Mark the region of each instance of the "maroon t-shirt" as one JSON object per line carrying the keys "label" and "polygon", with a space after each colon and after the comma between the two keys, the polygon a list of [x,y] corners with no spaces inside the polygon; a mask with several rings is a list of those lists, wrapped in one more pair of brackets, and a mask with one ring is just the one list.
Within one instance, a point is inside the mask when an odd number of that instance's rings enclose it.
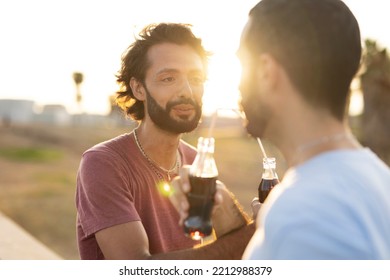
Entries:
{"label": "maroon t-shirt", "polygon": [[[99,144],[86,151],[83,155],[80,165],[77,178],[76,205],[78,213],[77,218],[77,234],[79,251],[81,259],[105,259],[95,238],[95,232],[116,225],[134,221],[141,221],[146,231],[149,241],[149,253],[154,254],[194,247],[196,243],[184,235],[183,229],[178,225],[179,215],[167,197],[161,194],[156,186],[160,180],[154,169],[140,151],[135,141],[133,133],[128,133]],[[183,164],[192,164],[197,151],[182,140],[179,145],[180,156]]]}

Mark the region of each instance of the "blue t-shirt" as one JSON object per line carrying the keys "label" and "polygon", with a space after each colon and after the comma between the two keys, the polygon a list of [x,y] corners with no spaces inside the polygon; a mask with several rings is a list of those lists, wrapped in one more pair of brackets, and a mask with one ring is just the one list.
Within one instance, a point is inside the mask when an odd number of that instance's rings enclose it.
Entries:
{"label": "blue t-shirt", "polygon": [[390,259],[390,169],[373,153],[367,148],[357,150],[341,150],[324,153],[311,159],[303,164],[287,171],[281,183],[275,187],[263,205],[258,218],[258,227],[244,254],[244,258],[251,259]]}

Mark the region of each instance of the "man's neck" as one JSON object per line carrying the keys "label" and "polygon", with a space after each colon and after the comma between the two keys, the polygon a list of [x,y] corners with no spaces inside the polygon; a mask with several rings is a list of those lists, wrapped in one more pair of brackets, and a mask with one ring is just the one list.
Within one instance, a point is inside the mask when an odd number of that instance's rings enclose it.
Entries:
{"label": "man's neck", "polygon": [[346,124],[331,117],[317,117],[314,116],[299,120],[289,120],[289,128],[284,129],[285,135],[278,136],[278,145],[285,156],[288,166],[295,166],[301,164],[306,161],[315,156],[328,151],[343,149],[355,149],[360,147],[360,145],[353,136]]}
{"label": "man's neck", "polygon": [[142,122],[137,129],[137,136],[139,143],[146,154],[151,160],[161,167],[165,169],[171,169],[176,162],[177,158],[177,152],[181,136],[181,134],[174,134],[163,130],[157,127],[152,123]]}

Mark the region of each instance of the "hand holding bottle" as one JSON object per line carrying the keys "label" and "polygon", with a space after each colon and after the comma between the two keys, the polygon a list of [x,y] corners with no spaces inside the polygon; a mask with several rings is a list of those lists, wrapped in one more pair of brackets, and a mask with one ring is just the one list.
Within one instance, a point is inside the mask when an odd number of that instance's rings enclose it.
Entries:
{"label": "hand holding bottle", "polygon": [[263,172],[261,181],[258,187],[258,199],[260,203],[264,203],[265,200],[271,191],[279,182],[278,176],[276,172],[276,162],[275,158],[271,158],[265,157],[263,159]]}
{"label": "hand holding bottle", "polygon": [[[250,221],[248,215],[244,212],[232,193],[230,192],[222,182],[217,180],[216,185],[216,192],[214,196],[214,207],[212,211],[212,222],[217,238],[227,234],[249,223]],[[180,171],[180,176],[176,177],[171,183],[173,190],[172,194],[169,198],[179,213],[180,217],[179,225],[180,223],[181,227],[188,216],[189,205],[186,193],[190,192],[191,187],[189,179],[190,166],[183,166]]]}
{"label": "hand holding bottle", "polygon": [[[189,179],[189,175],[191,166],[189,165],[185,165],[180,169],[179,176],[175,177],[171,182],[171,186],[173,189],[172,194],[169,198],[172,203],[178,212],[180,216],[179,225],[183,226],[184,221],[188,216],[188,212],[190,205],[188,201],[187,194],[191,189],[191,187]],[[214,208],[221,204],[223,200],[223,196],[221,192],[225,187],[222,182],[217,180],[216,185],[216,192],[214,196]]]}

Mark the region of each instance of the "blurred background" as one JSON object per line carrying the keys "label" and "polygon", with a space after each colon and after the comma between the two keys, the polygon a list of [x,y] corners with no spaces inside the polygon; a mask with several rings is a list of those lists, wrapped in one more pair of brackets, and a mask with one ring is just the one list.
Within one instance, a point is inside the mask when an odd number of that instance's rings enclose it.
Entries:
{"label": "blurred background", "polygon": [[[120,66],[120,56],[133,41],[135,36],[145,25],[155,22],[180,22],[192,24],[194,32],[203,39],[204,46],[214,54],[210,61],[209,78],[205,88],[203,121],[198,129],[183,138],[195,146],[198,137],[206,134],[212,113],[218,108],[237,108],[240,66],[235,54],[238,47],[240,35],[249,11],[258,1],[251,0],[217,1],[193,0],[139,1],[118,0],[108,1],[75,1],[14,0],[0,2],[0,155],[0,211],[18,224],[33,236],[64,259],[78,259],[75,232],[76,211],[74,201],[76,175],[82,152],[95,144],[132,130],[136,124],[123,116],[113,100],[116,89],[115,75]],[[385,7],[386,2],[378,0],[350,0],[345,1],[360,22],[364,52],[361,69],[352,84],[349,116],[352,129],[362,144],[369,147],[389,164],[390,157],[390,62],[386,47],[390,46],[390,34],[385,30],[389,25]],[[241,120],[228,110],[224,110],[217,121],[214,135],[216,139],[216,157],[221,179],[231,188],[245,209],[249,211],[250,201],[256,194],[262,171],[262,154],[256,141],[247,136]],[[267,155],[276,157],[279,177],[283,177],[286,167],[283,157],[270,143],[264,142]]]}

